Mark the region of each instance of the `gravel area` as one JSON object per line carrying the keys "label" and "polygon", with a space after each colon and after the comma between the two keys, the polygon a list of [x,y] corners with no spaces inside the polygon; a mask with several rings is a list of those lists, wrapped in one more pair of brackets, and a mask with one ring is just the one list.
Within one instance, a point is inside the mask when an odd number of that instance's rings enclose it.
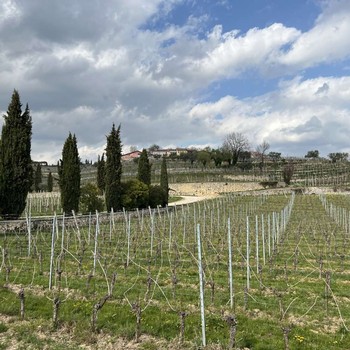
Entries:
{"label": "gravel area", "polygon": [[236,182],[238,183],[229,182],[225,183],[223,182],[210,182],[206,183],[182,183],[170,184],[170,195],[173,196],[216,196],[222,193],[247,191],[260,190],[264,188],[257,183],[250,182],[246,183]]}

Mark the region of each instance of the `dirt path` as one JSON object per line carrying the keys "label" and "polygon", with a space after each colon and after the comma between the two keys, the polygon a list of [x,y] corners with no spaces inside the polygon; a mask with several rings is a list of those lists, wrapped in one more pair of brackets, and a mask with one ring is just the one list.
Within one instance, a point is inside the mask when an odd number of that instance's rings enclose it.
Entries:
{"label": "dirt path", "polygon": [[183,198],[176,202],[169,204],[169,206],[181,205],[188,204],[196,202],[203,200],[210,199],[217,197],[222,193],[232,192],[247,191],[258,190],[262,189],[262,186],[256,183],[248,182],[250,183],[243,183],[239,182],[235,183],[230,182],[226,183],[222,182],[211,182],[207,183],[182,183],[170,184],[171,191],[170,194],[172,196],[179,196]]}
{"label": "dirt path", "polygon": [[181,196],[182,198],[181,200],[168,204],[168,206],[176,206],[189,204],[200,201],[214,198],[218,196],[219,195],[209,195],[205,196]]}

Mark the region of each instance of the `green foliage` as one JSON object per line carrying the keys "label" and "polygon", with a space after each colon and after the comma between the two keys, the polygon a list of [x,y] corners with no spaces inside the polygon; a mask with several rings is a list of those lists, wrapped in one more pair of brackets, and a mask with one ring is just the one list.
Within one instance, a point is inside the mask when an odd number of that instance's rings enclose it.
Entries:
{"label": "green foliage", "polygon": [[279,152],[269,152],[267,156],[274,162],[280,161],[281,159],[281,153]]}
{"label": "green foliage", "polygon": [[188,152],[181,153],[179,157],[182,160],[188,162],[186,161],[190,161],[190,162],[192,166],[197,159],[197,157],[198,151],[194,149],[190,149],[192,150],[188,150]]}
{"label": "green foliage", "polygon": [[34,179],[34,188],[35,192],[36,192],[40,191],[41,187],[42,179],[42,172],[40,163],[39,162],[36,168]]}
{"label": "green foliage", "polygon": [[62,159],[60,162],[58,170],[59,176],[59,184],[61,192],[61,200],[63,211],[69,215],[73,209],[77,213],[79,210],[80,188],[80,161],[77,146],[76,136],[70,133],[64,144],[62,154]]}
{"label": "green foliage", "polygon": [[[51,228],[32,231],[36,248],[31,257],[27,257],[28,236],[19,234],[0,235],[0,245],[7,253],[4,259],[4,275],[8,266],[13,267],[9,280],[26,289],[25,321],[19,321],[19,302],[16,290],[4,286],[6,276],[2,276],[0,288],[0,313],[4,316],[6,327],[0,327],[1,343],[25,349],[72,349],[96,347],[102,338],[106,348],[117,348],[122,341],[134,339],[136,322],[135,314],[130,306],[138,302],[142,308],[141,332],[145,336],[139,346],[150,349],[197,349],[201,347],[200,309],[198,303],[198,265],[195,260],[196,239],[192,229],[200,221],[203,238],[202,244],[207,280],[205,285],[206,329],[208,349],[227,349],[231,328],[225,318],[234,312],[229,305],[228,270],[227,225],[217,225],[218,217],[223,224],[230,216],[232,227],[244,234],[232,234],[232,246],[242,249],[241,254],[232,254],[237,327],[235,348],[240,349],[284,349],[283,327],[294,323],[288,337],[290,349],[329,350],[349,349],[350,334],[347,329],[350,312],[348,287],[350,263],[348,256],[349,241],[344,233],[346,222],[333,220],[350,208],[349,200],[343,195],[326,195],[328,211],[319,196],[295,195],[293,210],[285,230],[278,214],[273,225],[273,213],[280,213],[291,198],[289,194],[256,196],[227,194],[223,197],[189,206],[149,215],[142,213],[130,215],[130,237],[125,233],[124,218],[100,220],[100,234],[98,244],[99,264],[88,286],[87,277],[92,268],[91,253],[95,247],[93,219],[90,227],[87,220],[79,221],[80,240],[76,238],[77,228],[66,220],[64,244],[72,254],[64,254],[64,289],[57,295],[58,280],[56,277],[53,292],[47,289],[50,256]],[[114,272],[118,275],[111,297],[99,312],[96,335],[90,332],[90,324],[92,308],[107,292],[106,283]],[[51,328],[52,316],[52,300],[56,295],[60,296],[59,330],[69,330],[69,339],[57,337]],[[247,301],[243,291],[246,285],[246,260],[241,257],[250,251],[250,271],[262,270],[252,276]],[[186,312],[184,343],[179,345],[180,312]],[[325,273],[331,271],[330,294],[325,296]],[[246,251],[246,224],[248,207],[250,230],[249,235],[250,249]],[[55,261],[59,262],[62,244],[55,244]],[[43,259],[43,275],[39,274],[38,252]],[[278,229],[280,240],[273,238]],[[266,250],[266,264],[261,253]],[[255,241],[257,229],[259,242]],[[274,252],[273,241],[278,252]],[[264,227],[265,239],[261,234]],[[126,263],[128,254],[131,259]],[[256,247],[259,253],[256,258]]]}
{"label": "green foliage", "polygon": [[53,188],[53,177],[51,171],[50,171],[48,175],[47,186],[47,190],[48,192],[52,192]]}
{"label": "green foliage", "polygon": [[106,158],[107,156],[105,167],[105,199],[107,211],[111,211],[111,209],[118,210],[122,209],[122,196],[121,179],[122,169],[121,156],[122,146],[120,138],[120,126],[116,129],[113,123],[112,129],[110,133],[107,137]]}
{"label": "green foliage", "polygon": [[151,182],[151,166],[146,149],[143,149],[140,156],[138,163],[138,179],[147,185],[150,186]]}
{"label": "green foliage", "polygon": [[168,204],[169,198],[169,186],[168,179],[167,166],[165,157],[163,157],[162,164],[161,164],[160,183],[160,187],[162,188],[164,197],[163,198],[162,206],[166,206]]}
{"label": "green foliage", "polygon": [[24,113],[22,113],[20,98],[18,92],[14,90],[11,101],[8,107],[7,113],[4,117],[4,124],[3,122],[0,144],[0,213],[2,217],[14,219],[18,218],[24,210],[26,203],[26,198],[32,184],[32,175],[31,146],[32,122],[28,105],[26,107]]}
{"label": "green foliage", "polygon": [[99,197],[99,190],[96,185],[91,183],[87,183],[86,185],[82,186],[81,190],[80,201],[80,211],[84,214],[97,211],[101,212],[104,208],[104,204],[103,200]]}
{"label": "green foliage", "polygon": [[161,186],[156,185],[154,186],[150,186],[149,189],[149,203],[150,207],[155,208],[158,206],[163,206],[165,201],[164,199],[166,195],[165,191],[164,190]]}
{"label": "green foliage", "polygon": [[310,150],[310,152],[309,150],[305,156],[305,158],[309,158],[314,159],[319,158],[319,151],[317,150]]}
{"label": "green foliage", "polygon": [[7,331],[8,329],[8,328],[5,323],[0,322],[0,333],[3,333]]}
{"label": "green foliage", "polygon": [[98,156],[97,169],[97,186],[101,194],[103,194],[104,193],[106,184],[105,183],[105,165],[104,154],[102,154],[102,157]]}
{"label": "green foliage", "polygon": [[219,149],[213,149],[211,153],[211,158],[214,162],[216,167],[222,166],[221,165],[224,160],[224,157],[223,152]]}
{"label": "green foliage", "polygon": [[201,163],[203,167],[207,167],[205,166],[210,162],[211,158],[209,152],[202,150],[204,151],[199,151],[197,155],[197,161]]}
{"label": "green foliage", "polygon": [[124,208],[128,210],[138,208],[146,208],[148,205],[149,197],[149,193],[148,186],[142,182],[136,179],[132,179],[122,184],[122,204]]}
{"label": "green foliage", "polygon": [[247,151],[242,151],[239,157],[239,161],[237,164],[240,169],[244,170],[248,170],[252,169],[251,152]]}
{"label": "green foliage", "polygon": [[341,162],[347,161],[348,157],[348,153],[337,152],[335,153],[331,153],[327,156],[331,159],[332,163]]}
{"label": "green foliage", "polygon": [[160,146],[156,144],[154,144],[150,146],[148,150],[151,152],[156,151],[160,149]]}

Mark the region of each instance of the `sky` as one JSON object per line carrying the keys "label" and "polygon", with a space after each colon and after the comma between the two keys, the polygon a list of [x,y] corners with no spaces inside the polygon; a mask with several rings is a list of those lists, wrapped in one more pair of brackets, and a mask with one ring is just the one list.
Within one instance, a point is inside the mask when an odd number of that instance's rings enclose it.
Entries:
{"label": "sky", "polygon": [[280,152],[285,156],[303,156],[310,150],[317,149],[324,158],[331,152],[350,152],[350,0],[88,0],[0,0],[0,114],[5,115],[14,88],[19,91],[23,108],[28,102],[33,122],[32,159],[56,163],[61,157],[63,144],[70,131],[77,136],[80,159],[94,160],[105,151],[106,139],[114,124],[121,125],[121,138],[125,154],[132,146],[141,149],[157,143],[160,147],[220,147],[226,135],[232,132],[242,133],[248,138],[252,151],[265,140],[270,144],[270,151]]}

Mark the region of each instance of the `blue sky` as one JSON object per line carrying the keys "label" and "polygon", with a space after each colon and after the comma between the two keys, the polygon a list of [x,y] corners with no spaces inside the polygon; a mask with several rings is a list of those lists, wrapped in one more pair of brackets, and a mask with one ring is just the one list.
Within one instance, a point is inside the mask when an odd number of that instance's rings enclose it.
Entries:
{"label": "blue sky", "polygon": [[264,140],[271,144],[270,150],[281,152],[285,155],[305,155],[310,149],[318,149],[323,157],[332,152],[350,152],[349,134],[350,130],[350,0],[218,0],[105,0],[102,7],[99,0],[64,0],[53,2],[42,0],[0,0],[0,111],[5,114],[13,89],[18,89],[23,103],[29,102],[33,120],[32,157],[37,160],[47,160],[54,163],[61,157],[62,146],[69,132],[76,133],[81,158],[94,160],[104,151],[106,138],[113,124],[120,124],[125,153],[132,145],[142,149],[156,143],[163,147],[177,146],[220,147],[225,136],[231,132],[241,132],[249,139],[252,151]]}

